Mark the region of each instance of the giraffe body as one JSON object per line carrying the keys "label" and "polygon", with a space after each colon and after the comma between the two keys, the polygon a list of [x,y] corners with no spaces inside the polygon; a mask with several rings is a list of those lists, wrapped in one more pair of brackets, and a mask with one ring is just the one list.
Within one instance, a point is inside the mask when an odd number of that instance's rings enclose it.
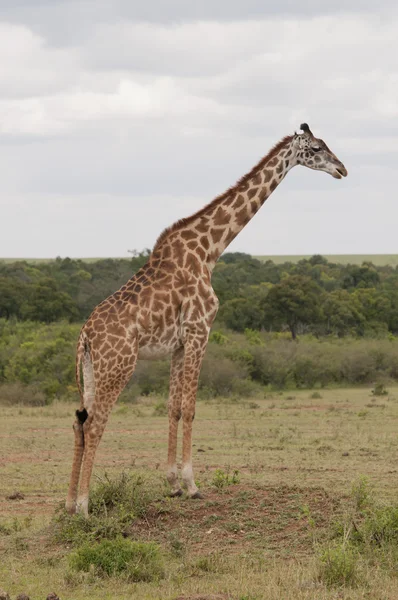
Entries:
{"label": "giraffe body", "polygon": [[[182,491],[178,479],[176,459],[178,422],[183,421],[182,480],[190,497],[201,497],[192,474],[192,424],[195,414],[197,384],[211,326],[217,313],[218,300],[211,284],[212,271],[219,256],[254,215],[291,168],[297,164],[328,172],[338,179],[348,174],[342,164],[321,140],[314,138],[308,127],[303,125],[304,134],[286,137],[250,172],[233,187],[192,216],[177,222],[161,234],[147,263],[127,283],[97,306],[82,328],[77,345],[76,378],[81,397],[81,405],[74,424],[75,447],[72,471],[66,506],[69,512],[80,511],[87,515],[89,486],[95,453],[113,405],[133,373],[138,359],[155,359],[171,355],[169,411],[168,478],[172,495],[180,495]],[[81,386],[81,371],[83,375],[83,390]]]}

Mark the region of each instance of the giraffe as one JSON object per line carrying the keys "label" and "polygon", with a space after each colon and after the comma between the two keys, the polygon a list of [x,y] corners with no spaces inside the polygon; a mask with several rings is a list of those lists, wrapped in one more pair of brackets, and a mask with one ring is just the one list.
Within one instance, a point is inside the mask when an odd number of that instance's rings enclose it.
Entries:
{"label": "giraffe", "polygon": [[304,122],[299,133],[284,137],[256,166],[232,187],[190,217],[179,220],[161,233],[147,262],[128,282],[98,305],[81,329],[77,345],[76,366],[76,379],[81,401],[73,427],[75,439],[73,462],[66,508],[70,513],[79,512],[88,515],[89,485],[96,451],[112,408],[134,371],[137,359],[154,359],[171,354],[170,383],[168,409],[169,421],[167,475],[172,497],[182,495],[176,464],[178,424],[181,418],[183,428],[181,477],[189,498],[203,497],[195,484],[192,466],[192,432],[198,380],[211,326],[217,313],[218,301],[211,284],[211,275],[216,262],[225,249],[256,213],[293,166],[300,165],[327,172],[337,179],[347,176],[347,170],[324,142],[313,135],[308,125]]}

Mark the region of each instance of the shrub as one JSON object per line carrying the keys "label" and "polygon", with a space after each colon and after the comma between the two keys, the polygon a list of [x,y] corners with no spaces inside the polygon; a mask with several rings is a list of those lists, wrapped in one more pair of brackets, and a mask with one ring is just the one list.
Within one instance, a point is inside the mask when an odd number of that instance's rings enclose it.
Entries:
{"label": "shrub", "polygon": [[212,483],[216,488],[220,490],[231,485],[238,484],[240,480],[239,471],[235,469],[231,476],[228,471],[226,472],[221,469],[216,469],[213,476]]}
{"label": "shrub", "polygon": [[244,365],[237,363],[226,357],[222,347],[213,345],[209,347],[204,359],[199,381],[199,390],[205,390],[208,395],[227,397],[236,394],[240,394],[239,390],[242,380],[247,380],[248,372]]}
{"label": "shrub", "polygon": [[11,405],[15,405],[20,404],[28,406],[43,406],[47,404],[48,400],[44,392],[39,389],[37,385],[25,385],[18,382],[3,384],[0,388],[0,404]]}
{"label": "shrub", "polygon": [[384,384],[380,382],[379,382],[377,383],[376,383],[374,388],[371,393],[375,396],[379,396],[388,395],[388,390],[386,389]]}
{"label": "shrub", "polygon": [[53,520],[53,535],[57,541],[75,545],[80,545],[85,542],[90,542],[101,539],[115,539],[119,536],[125,534],[127,529],[135,519],[144,516],[151,502],[159,496],[158,490],[164,485],[163,479],[156,482],[156,490],[154,485],[149,487],[144,479],[137,475],[129,475],[122,473],[111,480],[107,475],[98,481],[91,491],[89,505],[90,518],[88,519],[81,515],[67,515],[62,505]]}
{"label": "shrub", "polygon": [[140,394],[146,396],[153,394],[158,394],[165,395],[168,393],[169,383],[170,363],[166,360],[152,361],[138,361],[137,366],[132,379],[132,383],[138,388]]}
{"label": "shrub", "polygon": [[342,544],[333,546],[323,551],[319,557],[319,576],[320,580],[330,587],[337,586],[353,586],[357,585],[359,581],[358,562],[358,555],[352,547],[348,544]]}
{"label": "shrub", "polygon": [[153,416],[166,416],[168,413],[168,409],[167,405],[165,401],[160,401],[155,404],[153,411]]}
{"label": "shrub", "polygon": [[92,568],[99,577],[108,576],[122,575],[129,581],[133,582],[158,580],[164,576],[164,570],[159,547],[153,543],[135,542],[128,539],[119,538],[112,540],[104,539],[97,543],[86,543],[69,556],[69,565],[73,570],[89,572]]}

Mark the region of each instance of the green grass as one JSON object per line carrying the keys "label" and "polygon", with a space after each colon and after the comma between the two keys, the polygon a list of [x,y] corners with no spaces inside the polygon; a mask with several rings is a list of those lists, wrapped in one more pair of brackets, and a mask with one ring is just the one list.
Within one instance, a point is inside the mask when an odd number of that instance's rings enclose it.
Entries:
{"label": "green grass", "polygon": [[[333,255],[323,254],[321,255],[330,262],[338,264],[354,264],[359,265],[365,262],[371,262],[376,266],[384,266],[389,265],[394,267],[398,265],[398,254],[373,254],[369,255],[361,254],[354,254],[350,255],[336,254]],[[263,261],[270,260],[277,264],[288,262],[296,263],[301,260],[306,259],[310,259],[312,255],[257,255],[253,257]]]}
{"label": "green grass", "polygon": [[[397,481],[398,445],[396,427],[398,416],[398,387],[388,385],[388,394],[374,400],[371,385],[367,388],[345,389],[322,389],[320,395],[304,389],[241,400],[199,400],[194,425],[193,459],[197,482],[206,499],[199,501],[168,498],[163,473],[167,447],[167,416],[153,412],[160,398],[148,397],[139,399],[137,404],[113,412],[97,454],[93,478],[89,521],[70,517],[58,511],[66,493],[72,456],[74,406],[63,402],[44,407],[2,406],[2,428],[0,434],[0,481],[0,584],[13,598],[23,591],[34,598],[44,598],[52,591],[73,600],[127,598],[170,600],[202,594],[217,594],[234,599],[332,600],[343,590],[343,598],[386,600],[398,598],[398,580],[394,574],[398,534]],[[153,548],[158,560],[141,574],[135,570]],[[131,558],[120,565],[114,548],[120,543]],[[8,499],[16,490],[25,496],[21,499]]]}

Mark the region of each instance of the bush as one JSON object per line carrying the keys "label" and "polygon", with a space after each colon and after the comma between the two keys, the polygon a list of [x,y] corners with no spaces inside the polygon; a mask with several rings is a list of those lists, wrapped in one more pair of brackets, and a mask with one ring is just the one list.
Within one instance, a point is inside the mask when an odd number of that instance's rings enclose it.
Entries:
{"label": "bush", "polygon": [[337,586],[354,586],[358,584],[359,577],[358,568],[358,556],[354,549],[349,545],[342,544],[326,549],[320,554],[319,561],[319,576],[320,580],[330,587]]}
{"label": "bush", "polygon": [[221,469],[216,469],[213,476],[212,483],[218,490],[220,490],[231,485],[238,484],[240,481],[239,470],[234,470],[231,476],[228,471],[226,472]]}
{"label": "bush", "polygon": [[153,394],[167,395],[169,387],[170,366],[169,361],[152,361],[146,360],[148,361],[138,361],[137,366],[132,379],[132,384],[139,390],[140,395],[147,396]]}
{"label": "bush", "polygon": [[48,400],[44,392],[38,389],[37,385],[25,385],[18,382],[3,384],[0,388],[0,404],[9,405],[16,405],[20,404],[28,406],[43,406],[47,404]]}
{"label": "bush", "polygon": [[236,394],[240,395],[239,389],[242,385],[242,381],[247,380],[248,374],[248,370],[243,364],[235,362],[225,356],[224,348],[217,345],[209,345],[204,359],[199,381],[199,390],[204,390],[208,395],[229,397]]}
{"label": "bush", "polygon": [[333,531],[334,543],[319,554],[319,576],[328,585],[354,585],[358,582],[361,565],[367,565],[388,570],[395,575],[398,556],[398,505],[384,505],[377,502],[373,496],[371,487],[366,477],[362,477],[352,486],[351,497],[352,503],[347,513],[336,522]]}
{"label": "bush", "polygon": [[53,520],[53,535],[57,541],[78,546],[83,543],[103,539],[115,539],[124,534],[134,520],[144,516],[149,506],[154,499],[159,498],[159,492],[164,484],[163,479],[155,482],[150,486],[140,475],[129,475],[122,473],[111,479],[106,475],[98,481],[91,491],[89,505],[90,518],[88,519],[81,515],[67,515],[62,505]]}
{"label": "bush", "polygon": [[164,576],[164,570],[159,547],[153,543],[136,542],[126,539],[118,538],[113,540],[105,539],[93,544],[86,543],[69,557],[69,565],[73,570],[89,572],[92,568],[99,577],[108,576],[122,575],[129,581],[133,582],[158,580]]}

